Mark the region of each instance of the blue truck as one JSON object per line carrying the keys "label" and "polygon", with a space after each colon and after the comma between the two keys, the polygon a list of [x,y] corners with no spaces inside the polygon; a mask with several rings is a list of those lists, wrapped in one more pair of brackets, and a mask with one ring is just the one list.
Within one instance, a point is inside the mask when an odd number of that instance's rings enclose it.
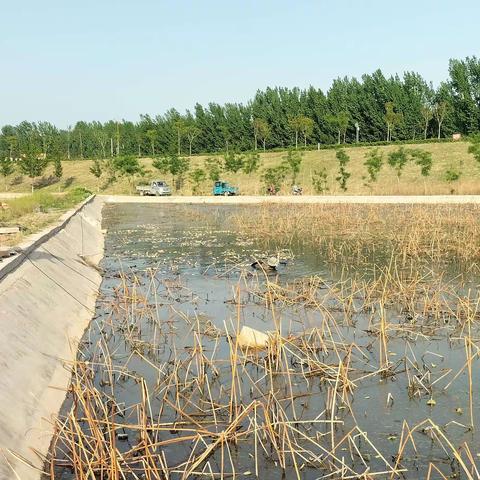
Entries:
{"label": "blue truck", "polygon": [[217,196],[221,195],[225,196],[229,196],[238,195],[238,188],[232,186],[227,182],[220,181],[216,181],[214,184],[213,191],[213,195]]}

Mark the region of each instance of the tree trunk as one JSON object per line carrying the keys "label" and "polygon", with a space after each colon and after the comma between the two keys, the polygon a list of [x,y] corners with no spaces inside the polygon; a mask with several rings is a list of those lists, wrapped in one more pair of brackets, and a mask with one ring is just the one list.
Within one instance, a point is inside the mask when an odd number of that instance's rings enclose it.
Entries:
{"label": "tree trunk", "polygon": [[255,132],[254,137],[254,148],[256,152],[257,149],[257,135]]}
{"label": "tree trunk", "polygon": [[83,159],[83,146],[81,132],[79,135],[80,143],[79,141],[80,145],[80,158]]}
{"label": "tree trunk", "polygon": [[345,145],[346,141],[346,131],[344,131],[343,136],[343,142]]}
{"label": "tree trunk", "polygon": [[181,138],[180,132],[178,129],[177,141],[178,145],[177,152],[180,157],[181,150],[180,146]]}
{"label": "tree trunk", "polygon": [[33,195],[34,191],[34,181],[35,177],[31,177],[31,192]]}
{"label": "tree trunk", "polygon": [[296,131],[295,134],[295,149],[298,149],[298,131]]}
{"label": "tree trunk", "polygon": [[263,142],[263,149],[265,153],[266,147],[266,141],[264,137]]}
{"label": "tree trunk", "polygon": [[340,129],[338,129],[338,133],[337,144],[340,145],[341,141],[341,133]]}
{"label": "tree trunk", "polygon": [[424,132],[424,140],[428,139],[427,138],[427,135],[428,123],[425,125]]}
{"label": "tree trunk", "polygon": [[304,134],[304,144],[305,148],[307,145],[307,141],[306,134]]}
{"label": "tree trunk", "polygon": [[439,122],[438,129],[438,139],[442,138],[441,137],[441,130],[442,122]]}
{"label": "tree trunk", "polygon": [[115,156],[114,155],[113,143],[113,139],[111,136],[110,141],[110,149],[111,157]]}
{"label": "tree trunk", "polygon": [[117,121],[116,138],[116,155],[119,156],[120,152],[120,136],[119,125]]}
{"label": "tree trunk", "polygon": [[192,154],[192,145],[193,139],[191,140],[189,140],[189,155],[191,158]]}

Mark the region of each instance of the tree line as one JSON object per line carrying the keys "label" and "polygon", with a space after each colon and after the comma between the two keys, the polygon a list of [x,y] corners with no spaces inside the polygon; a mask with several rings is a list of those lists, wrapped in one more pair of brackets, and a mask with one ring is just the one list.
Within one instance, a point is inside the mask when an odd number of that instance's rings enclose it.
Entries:
{"label": "tree line", "polygon": [[456,132],[466,135],[476,134],[480,129],[480,60],[475,57],[468,57],[462,60],[449,60],[449,77],[436,88],[417,73],[411,72],[387,77],[379,70],[359,78],[337,78],[326,93],[312,86],[307,89],[276,87],[257,92],[254,98],[245,104],[237,103],[197,105],[183,114],[174,109],[158,116],[141,115],[139,121],[77,122],[73,127],[59,128],[48,122],[35,123],[24,121],[17,125],[2,126],[0,137],[0,156],[14,158],[33,154],[51,159],[86,159],[115,157],[129,155],[154,157],[171,153],[183,155],[211,152],[247,151],[261,149],[284,148],[323,144],[342,144],[359,142],[404,141],[447,137]]}

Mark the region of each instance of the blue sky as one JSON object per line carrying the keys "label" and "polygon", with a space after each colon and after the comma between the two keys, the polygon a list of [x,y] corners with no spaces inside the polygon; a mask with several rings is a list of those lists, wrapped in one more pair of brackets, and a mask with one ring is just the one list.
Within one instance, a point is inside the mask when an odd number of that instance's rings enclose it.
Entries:
{"label": "blue sky", "polygon": [[407,0],[392,3],[378,0],[339,1],[327,0],[188,1],[138,0],[24,0],[20,1],[0,0],[0,41],[2,69],[0,79],[0,125],[27,120],[47,120],[64,127],[78,120],[137,119],[140,113],[159,114],[172,106],[182,111],[198,102],[244,102],[265,86],[316,86],[326,90],[337,76],[357,76],[380,68],[387,74],[409,70],[417,71],[436,84],[447,77],[449,59],[480,54],[479,1]]}

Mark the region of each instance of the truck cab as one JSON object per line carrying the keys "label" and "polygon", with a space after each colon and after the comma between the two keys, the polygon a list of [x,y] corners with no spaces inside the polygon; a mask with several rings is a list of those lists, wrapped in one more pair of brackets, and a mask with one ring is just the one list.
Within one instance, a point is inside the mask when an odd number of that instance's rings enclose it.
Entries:
{"label": "truck cab", "polygon": [[237,195],[238,193],[238,188],[230,185],[228,182],[220,181],[216,181],[214,184],[213,191],[213,195],[217,196],[221,195],[226,196],[230,196]]}

